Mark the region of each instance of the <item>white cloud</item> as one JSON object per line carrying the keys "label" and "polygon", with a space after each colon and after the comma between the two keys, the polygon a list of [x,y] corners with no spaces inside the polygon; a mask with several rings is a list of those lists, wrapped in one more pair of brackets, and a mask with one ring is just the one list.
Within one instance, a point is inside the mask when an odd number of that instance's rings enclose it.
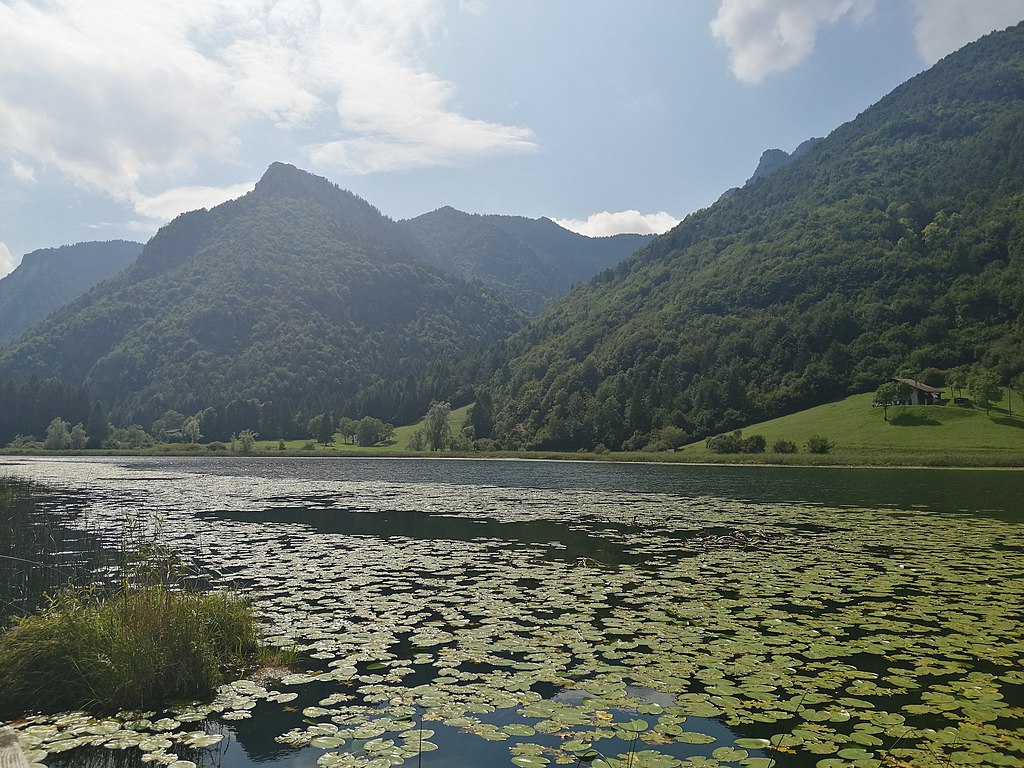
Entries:
{"label": "white cloud", "polygon": [[256,183],[250,182],[223,187],[201,186],[185,186],[172,188],[154,196],[140,196],[133,200],[133,206],[136,212],[151,219],[167,221],[184,212],[201,208],[209,208],[224,202],[241,196],[252,190]]}
{"label": "white cloud", "polygon": [[418,55],[443,20],[445,0],[214,0],[174,3],[157,0],[106,0],[102,2],[8,0],[0,5],[0,148],[32,165],[56,170],[82,187],[100,190],[117,200],[138,203],[141,188],[176,187],[188,182],[199,168],[238,161],[247,145],[267,146],[270,134],[307,150],[311,158],[340,171],[366,172],[465,162],[492,153],[529,151],[535,147],[533,134],[526,128],[473,119],[452,109],[454,86],[428,71]]}
{"label": "white cloud", "polygon": [[0,242],[0,279],[11,272],[17,267],[21,260],[13,256],[5,243]]}
{"label": "white cloud", "polygon": [[33,183],[36,181],[35,172],[33,168],[22,163],[12,157],[11,162],[11,172],[17,179],[24,182]]}
{"label": "white cloud", "polygon": [[602,237],[625,233],[652,234],[662,234],[677,225],[681,221],[665,211],[643,215],[637,209],[617,212],[601,212],[592,214],[585,219],[552,219],[559,225],[568,230],[592,237]]}
{"label": "white cloud", "polygon": [[857,23],[866,19],[874,9],[876,0],[721,0],[717,16],[711,23],[711,31],[728,47],[733,73],[740,81],[750,84],[757,84],[769,76],[792,68],[807,58],[813,50],[819,30],[824,26],[832,25],[849,16]]}
{"label": "white cloud", "polygon": [[930,64],[970,42],[991,31],[1013,25],[1024,19],[1024,0],[914,0],[916,22],[914,34],[918,50],[923,59]]}

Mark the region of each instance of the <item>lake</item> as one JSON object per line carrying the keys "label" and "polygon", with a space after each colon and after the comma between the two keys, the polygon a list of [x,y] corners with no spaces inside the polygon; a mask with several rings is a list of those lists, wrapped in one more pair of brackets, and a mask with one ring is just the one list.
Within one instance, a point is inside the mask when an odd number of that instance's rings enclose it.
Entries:
{"label": "lake", "polygon": [[1021,472],[693,466],[568,462],[403,459],[137,458],[11,459],[0,462],[0,474],[39,484],[37,507],[115,547],[128,526],[141,526],[198,565],[215,585],[234,588],[253,599],[270,644],[298,648],[301,668],[279,680],[241,681],[221,689],[215,700],[98,720],[75,714],[30,719],[16,726],[33,759],[48,766],[372,766],[495,766],[594,765],[600,768],[921,766],[1024,765],[1024,476]]}

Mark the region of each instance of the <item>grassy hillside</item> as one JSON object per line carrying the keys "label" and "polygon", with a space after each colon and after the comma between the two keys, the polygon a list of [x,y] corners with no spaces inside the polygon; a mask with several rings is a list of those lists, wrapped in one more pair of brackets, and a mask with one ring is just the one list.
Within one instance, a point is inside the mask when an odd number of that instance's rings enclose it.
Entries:
{"label": "grassy hillside", "polygon": [[[954,406],[914,406],[889,408],[886,422],[881,408],[871,407],[872,394],[863,394],[750,426],[742,431],[744,436],[763,435],[768,443],[767,453],[754,455],[718,455],[708,451],[703,441],[686,446],[676,454],[684,460],[799,463],[840,463],[889,465],[904,464],[981,466],[1024,466],[1024,406],[1015,395],[1010,416],[1005,395],[1000,406],[987,413],[982,409]],[[806,451],[807,440],[813,435],[822,435],[836,446],[826,456],[813,456]],[[800,451],[793,455],[773,454],[771,444],[780,439],[795,442]]]}

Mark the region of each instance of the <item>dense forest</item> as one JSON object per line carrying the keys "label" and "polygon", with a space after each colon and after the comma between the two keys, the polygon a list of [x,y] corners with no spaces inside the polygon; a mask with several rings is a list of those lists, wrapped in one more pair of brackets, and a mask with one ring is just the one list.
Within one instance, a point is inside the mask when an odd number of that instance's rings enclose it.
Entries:
{"label": "dense forest", "polygon": [[97,284],[115,275],[134,261],[142,249],[142,243],[123,241],[89,242],[55,248],[42,249],[26,254],[17,268],[0,280],[0,347],[10,344],[25,331]]}
{"label": "dense forest", "polygon": [[694,215],[626,261],[578,288],[504,345],[504,361],[491,379],[490,431],[504,446],[560,449],[645,447],[668,427],[691,440],[870,389],[897,373],[980,363],[1006,381],[1024,367],[1024,25],[986,37],[937,63],[779,170]]}
{"label": "dense forest", "polygon": [[[236,410],[271,409],[282,426],[330,410],[340,413],[349,409],[393,421],[423,414],[438,385],[450,389],[446,365],[505,336],[522,325],[523,314],[499,296],[420,263],[409,255],[410,241],[400,228],[364,201],[324,180],[282,164],[273,164],[251,194],[211,209],[184,214],[158,232],[129,269],[61,310],[0,353],[0,377],[54,377],[87,387],[110,407],[116,422],[149,424],[170,408],[190,415],[211,407],[220,415]],[[287,436],[286,426],[265,433],[267,437]]]}
{"label": "dense forest", "polygon": [[417,254],[420,259],[462,279],[478,281],[497,292],[528,313],[536,313],[567,293],[573,285],[588,280],[598,273],[620,262],[653,239],[648,235],[625,234],[601,238],[587,237],[567,230],[548,219],[531,219],[513,216],[468,214],[447,207],[398,223],[419,244]]}

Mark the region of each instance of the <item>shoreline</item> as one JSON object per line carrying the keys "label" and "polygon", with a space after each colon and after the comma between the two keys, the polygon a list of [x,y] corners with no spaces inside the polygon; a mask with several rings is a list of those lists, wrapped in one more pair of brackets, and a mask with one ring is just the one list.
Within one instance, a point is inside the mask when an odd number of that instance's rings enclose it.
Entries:
{"label": "shoreline", "polygon": [[679,452],[612,454],[513,451],[480,453],[474,452],[422,452],[379,450],[331,450],[313,451],[268,449],[249,452],[210,451],[199,448],[184,450],[164,447],[133,450],[21,451],[0,448],[0,467],[7,459],[112,458],[123,457],[256,458],[264,459],[283,458],[339,459],[456,460],[580,462],[661,465],[788,468],[906,469],[982,470],[991,471],[1024,471],[1024,452],[998,456],[1002,461],[992,463],[993,455],[979,451],[979,463],[956,461],[948,454],[937,455],[934,463],[922,463],[920,454],[912,454],[906,463],[890,461],[886,462],[859,461],[842,453],[807,456],[787,454],[787,461],[769,461],[766,454],[736,454],[745,458],[734,461],[725,460],[719,455],[707,460],[692,456],[682,456]]}

